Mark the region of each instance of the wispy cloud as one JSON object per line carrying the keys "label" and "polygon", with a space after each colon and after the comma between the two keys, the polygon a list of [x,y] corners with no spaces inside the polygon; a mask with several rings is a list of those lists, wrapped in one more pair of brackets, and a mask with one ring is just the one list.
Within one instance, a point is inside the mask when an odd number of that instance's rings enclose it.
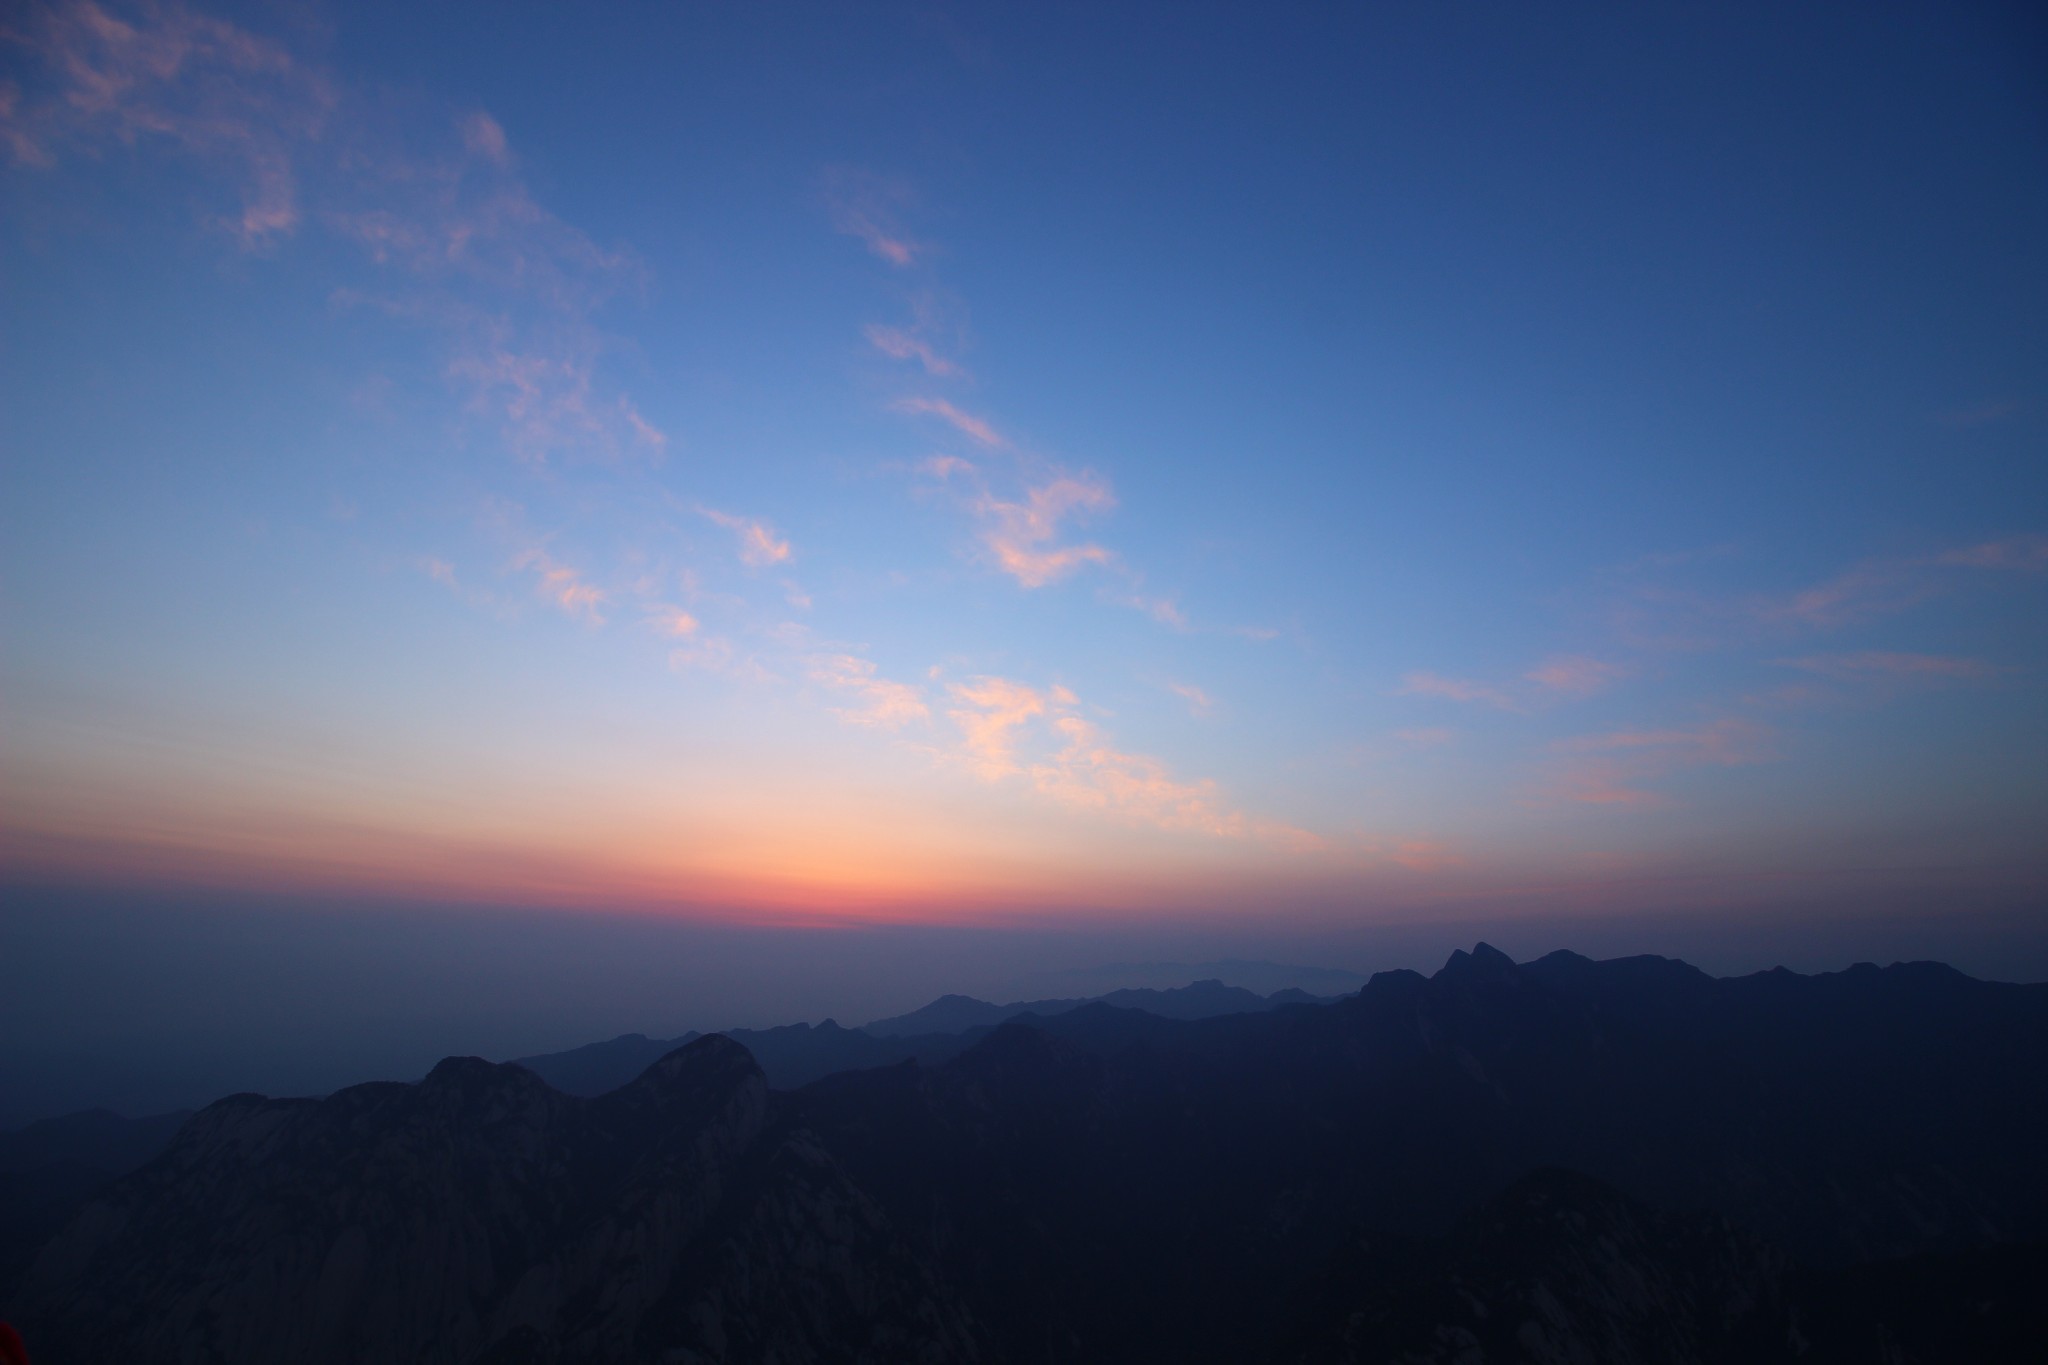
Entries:
{"label": "wispy cloud", "polygon": [[736,681],[757,684],[778,684],[784,680],[766,666],[753,654],[741,651],[727,637],[698,635],[692,638],[689,643],[670,651],[667,661],[671,670],[680,673],[699,672],[720,675]]}
{"label": "wispy cloud", "polygon": [[52,166],[70,149],[96,156],[109,144],[174,148],[206,173],[239,184],[242,208],[216,222],[246,247],[269,247],[313,224],[356,246],[392,283],[375,291],[336,289],[337,303],[372,305],[394,319],[439,331],[447,338],[446,379],[468,394],[470,411],[493,418],[514,453],[537,464],[563,455],[659,454],[669,439],[623,392],[606,389],[597,374],[608,341],[591,321],[596,308],[644,275],[628,253],[604,249],[537,203],[523,182],[505,128],[483,111],[408,121],[400,133],[380,97],[365,96],[296,58],[284,45],[175,1],[115,6],[70,0],[31,9],[16,39],[29,50],[32,87],[0,95],[0,137],[18,163]]}
{"label": "wispy cloud", "polygon": [[917,360],[927,373],[935,377],[957,377],[963,372],[958,364],[940,354],[929,342],[907,330],[878,324],[872,324],[865,328],[865,337],[875,349],[896,360]]}
{"label": "wispy cloud", "polygon": [[579,616],[594,625],[602,625],[605,619],[601,610],[608,599],[607,593],[588,582],[579,571],[554,559],[542,548],[530,548],[517,555],[513,562],[513,568],[529,571],[535,575],[537,594],[569,614]]}
{"label": "wispy cloud", "polygon": [[1705,767],[1734,767],[1767,760],[1769,732],[1756,724],[1736,718],[1725,718],[1691,728],[1652,730],[1621,730],[1563,740],[1552,746],[1564,761],[1546,795],[1553,800],[1584,804],[1645,806],[1665,803],[1666,798],[1648,786],[1684,770]]}
{"label": "wispy cloud", "polygon": [[1191,624],[1186,614],[1172,598],[1149,596],[1141,592],[1108,592],[1104,594],[1108,600],[1144,613],[1157,622],[1178,631],[1189,631]]}
{"label": "wispy cloud", "polygon": [[[1298,851],[1322,846],[1314,834],[1273,822],[1256,820],[1231,807],[1213,779],[1181,780],[1159,758],[1118,750],[1096,724],[1079,714],[1079,698],[1063,687],[1041,691],[1013,680],[984,676],[948,688],[954,704],[947,714],[961,733],[960,756],[971,771],[988,782],[1022,777],[1038,794],[1066,806],[1103,813],[1122,822],[1228,838],[1254,838]],[[1032,756],[1020,755],[1027,742],[1032,743]]]}
{"label": "wispy cloud", "polygon": [[936,455],[928,458],[917,466],[918,471],[932,477],[945,480],[957,475],[972,476],[978,472],[977,466],[965,459],[950,455]]}
{"label": "wispy cloud", "polygon": [[1212,713],[1214,706],[1214,699],[1203,689],[1195,685],[1181,682],[1169,681],[1165,685],[1170,691],[1179,696],[1187,703],[1190,714],[1197,717],[1205,717]]}
{"label": "wispy cloud", "polygon": [[904,183],[854,168],[841,167],[828,171],[824,179],[825,196],[835,230],[860,240],[871,254],[897,268],[910,267],[927,248],[910,238],[899,225],[896,217],[912,198]]}
{"label": "wispy cloud", "polygon": [[998,677],[983,676],[947,689],[956,704],[947,714],[962,732],[964,756],[971,770],[988,781],[1006,777],[1021,771],[1015,756],[1019,730],[1034,718],[1047,714],[1047,698],[1026,685]]}
{"label": "wispy cloud", "polygon": [[301,218],[297,148],[322,136],[337,101],[326,77],[297,63],[282,45],[176,2],[104,7],[88,0],[22,7],[4,37],[25,46],[36,62],[23,73],[35,82],[27,90],[10,82],[0,103],[0,135],[17,165],[51,166],[68,150],[94,152],[108,139],[132,146],[153,141],[175,147],[209,172],[239,182],[240,211],[215,220],[249,248],[294,230]]}
{"label": "wispy cloud", "polygon": [[931,713],[920,688],[877,676],[877,667],[872,661],[849,654],[814,655],[809,663],[809,675],[814,682],[855,695],[861,704],[846,708],[833,708],[835,714],[850,723],[874,728],[899,729],[910,722],[927,719]]}
{"label": "wispy cloud", "polygon": [[1971,571],[2034,573],[2048,571],[2048,537],[2023,535],[1923,554],[1872,558],[1860,561],[1806,586],[1787,591],[1738,594],[1675,586],[1664,579],[1664,571],[1685,565],[1684,559],[1669,557],[1616,572],[1620,593],[1607,610],[1617,631],[1640,646],[1659,649],[1702,650],[1734,647],[1801,634],[1834,631],[1896,615],[1965,589],[1974,581]]}
{"label": "wispy cloud", "polygon": [[893,410],[910,415],[928,415],[940,418],[968,437],[989,448],[1000,449],[1007,444],[987,421],[962,411],[944,399],[925,397],[912,397],[899,400],[892,405]]}
{"label": "wispy cloud", "polygon": [[1578,697],[1590,696],[1605,690],[1626,675],[1626,670],[1619,665],[1587,656],[1551,656],[1524,675],[1525,679],[1551,691]]}
{"label": "wispy cloud", "polygon": [[1422,671],[1405,674],[1397,694],[1426,696],[1464,703],[1477,703],[1512,711],[1521,709],[1516,700],[1501,689],[1475,681],[1447,677],[1431,672]]}
{"label": "wispy cloud", "polygon": [[1087,564],[1105,564],[1115,558],[1109,550],[1092,543],[1058,545],[1061,523],[1070,517],[1107,510],[1116,504],[1108,485],[1090,475],[1059,475],[1027,491],[1022,502],[1008,501],[984,493],[974,506],[984,525],[981,539],[999,567],[1028,589],[1048,585]]}
{"label": "wispy cloud", "polygon": [[1997,670],[1985,661],[1967,657],[1874,651],[1818,655],[1779,661],[1782,665],[1838,678],[1879,677],[1898,679],[1969,680],[1991,677]]}
{"label": "wispy cloud", "polygon": [[645,607],[645,617],[648,627],[664,635],[679,638],[692,636],[698,631],[700,623],[696,617],[681,608],[672,605],[656,603]]}
{"label": "wispy cloud", "polygon": [[1945,566],[2030,572],[2048,571],[2048,536],[2023,536],[1954,549],[1937,557],[1936,562]]}
{"label": "wispy cloud", "polygon": [[739,540],[739,555],[742,561],[750,566],[763,567],[787,561],[791,556],[791,545],[786,539],[779,538],[767,523],[701,506],[698,510],[701,515],[734,533]]}

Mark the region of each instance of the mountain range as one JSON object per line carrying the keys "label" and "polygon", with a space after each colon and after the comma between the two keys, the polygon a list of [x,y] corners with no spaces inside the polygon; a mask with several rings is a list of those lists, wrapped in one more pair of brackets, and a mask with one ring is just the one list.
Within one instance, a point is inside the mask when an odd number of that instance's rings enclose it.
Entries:
{"label": "mountain range", "polygon": [[1384,972],[1347,998],[1179,1020],[1101,1002],[1004,1019],[943,1060],[909,1059],[777,1091],[749,1049],[720,1034],[688,1041],[606,1094],[569,1095],[528,1067],[452,1057],[417,1084],[373,1083],[316,1100],[223,1099],[185,1122],[160,1156],[89,1195],[0,1289],[39,1362],[100,1361],[740,1362],[745,1361],[1917,1361],[2033,1359],[2048,1335],[2048,987],[1980,982],[1933,963],[1718,979],[1660,957],[1597,962],[1562,952],[1520,966],[1482,944],[1431,976]]}
{"label": "mountain range", "polygon": [[[773,1089],[795,1089],[837,1072],[887,1066],[911,1059],[931,1065],[957,1055],[999,1024],[1027,1014],[1052,1017],[1094,1002],[1143,1011],[1164,1018],[1190,1020],[1305,1003],[1327,1003],[1327,999],[1290,987],[1265,996],[1212,979],[1170,989],[1124,989],[1088,999],[1049,999],[998,1005],[961,995],[947,995],[915,1011],[848,1029],[831,1020],[759,1030],[733,1029],[723,1033],[752,1052]],[[556,1088],[573,1095],[595,1096],[623,1086],[663,1056],[703,1035],[695,1031],[667,1040],[632,1033],[565,1052],[514,1059]]]}

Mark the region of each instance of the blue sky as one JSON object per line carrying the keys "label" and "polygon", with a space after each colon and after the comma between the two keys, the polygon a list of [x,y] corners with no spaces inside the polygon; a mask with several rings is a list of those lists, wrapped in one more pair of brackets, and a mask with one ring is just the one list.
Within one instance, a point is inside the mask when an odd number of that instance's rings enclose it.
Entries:
{"label": "blue sky", "polygon": [[2042,904],[2048,595],[2048,39],[2023,6],[1539,13],[1522,7],[131,5],[32,5],[8,32],[0,450],[0,851],[18,884],[339,892],[768,922],[1237,923],[1381,923],[1432,913],[1613,913],[1877,894]]}

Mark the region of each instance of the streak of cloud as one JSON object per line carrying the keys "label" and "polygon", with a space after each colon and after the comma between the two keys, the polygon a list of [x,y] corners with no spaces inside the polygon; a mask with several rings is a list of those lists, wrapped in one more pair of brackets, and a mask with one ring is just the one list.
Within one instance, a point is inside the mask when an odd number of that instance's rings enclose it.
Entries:
{"label": "streak of cloud", "polygon": [[861,703],[855,707],[833,708],[835,714],[849,723],[871,728],[898,729],[912,722],[930,718],[930,710],[919,687],[879,677],[874,662],[851,654],[814,655],[809,662],[809,676],[814,682],[855,695]]}
{"label": "streak of cloud", "polygon": [[835,230],[859,240],[871,254],[897,268],[910,267],[926,249],[910,238],[897,224],[897,214],[911,197],[903,183],[853,168],[840,167],[826,173],[824,188],[826,201]]}
{"label": "streak of cloud", "polygon": [[926,373],[935,377],[957,377],[963,372],[958,364],[938,353],[929,342],[903,329],[873,323],[863,330],[870,345],[883,354],[897,360],[917,360]]}
{"label": "streak of cloud", "polygon": [[962,411],[944,399],[924,397],[913,397],[900,400],[892,405],[893,410],[910,415],[928,415],[940,418],[971,439],[991,449],[1003,449],[1007,444],[987,421]]}
{"label": "streak of cloud", "polygon": [[1058,544],[1061,525],[1069,517],[1110,509],[1116,502],[1107,484],[1089,475],[1059,475],[1027,491],[1022,502],[1008,501],[984,493],[973,508],[984,523],[982,541],[1000,569],[1028,588],[1043,587],[1085,565],[1110,563],[1114,557],[1111,551],[1094,543]]}
{"label": "streak of cloud", "polygon": [[[1079,714],[1079,698],[1062,686],[1042,691],[1011,679],[983,676],[948,688],[954,704],[947,714],[961,733],[959,756],[971,772],[988,782],[1022,777],[1038,795],[1071,808],[1100,813],[1127,824],[1234,839],[1252,838],[1298,852],[1320,847],[1323,842],[1312,833],[1274,822],[1256,820],[1229,806],[1214,779],[1178,779],[1159,758],[1118,750],[1096,724]],[[1033,756],[1019,756],[1026,744],[1033,745]]]}
{"label": "streak of cloud", "polygon": [[1578,697],[1590,696],[1605,690],[1626,674],[1626,670],[1617,665],[1587,656],[1553,656],[1524,675],[1527,680],[1551,691]]}
{"label": "streak of cloud", "polygon": [[1170,681],[1166,685],[1168,690],[1181,697],[1187,704],[1191,715],[1198,717],[1205,717],[1211,714],[1214,708],[1214,700],[1204,689],[1192,684]]}
{"label": "streak of cloud", "polygon": [[553,603],[567,614],[579,616],[594,625],[602,625],[605,620],[601,610],[609,595],[587,581],[579,571],[556,560],[543,549],[531,548],[520,553],[513,561],[513,568],[529,571],[535,575],[537,595]]}
{"label": "streak of cloud", "polygon": [[39,59],[36,83],[26,90],[10,82],[0,100],[0,136],[16,165],[49,167],[70,149],[94,153],[107,139],[132,147],[154,140],[176,148],[210,173],[238,182],[241,210],[215,222],[250,249],[294,231],[302,219],[297,149],[324,134],[338,100],[325,76],[298,63],[282,45],[176,2],[107,7],[85,0],[50,5],[23,7],[19,29],[5,35]]}
{"label": "streak of cloud", "polygon": [[1420,671],[1405,675],[1396,693],[1403,695],[1429,696],[1463,703],[1477,703],[1511,711],[1520,710],[1519,704],[1503,690],[1476,681],[1446,677],[1432,672]]}
{"label": "streak of cloud", "polygon": [[347,287],[333,291],[336,303],[372,305],[390,317],[446,336],[445,378],[468,395],[469,411],[494,418],[513,453],[534,464],[569,454],[611,459],[630,452],[660,455],[669,438],[626,394],[606,389],[597,375],[608,342],[591,321],[596,308],[642,277],[629,254],[604,249],[537,203],[521,179],[505,128],[483,110],[423,123],[440,129],[440,141],[422,150],[388,132],[380,103],[299,60],[282,44],[175,2],[117,6],[70,0],[33,9],[17,38],[35,60],[32,88],[8,85],[0,96],[0,136],[17,165],[52,166],[71,150],[97,157],[108,145],[172,147],[208,174],[239,185],[240,213],[214,221],[246,248],[269,247],[312,224],[350,243],[401,284],[382,296]]}
{"label": "streak of cloud", "polygon": [[777,536],[768,523],[700,506],[699,514],[734,533],[739,543],[739,556],[744,563],[757,568],[785,562],[791,557],[792,550],[788,540]]}
{"label": "streak of cloud", "polygon": [[666,604],[652,604],[646,610],[646,619],[648,627],[661,634],[678,638],[693,636],[698,631],[700,623],[696,617],[681,608]]}
{"label": "streak of cloud", "polygon": [[1650,786],[1690,768],[1743,766],[1768,760],[1770,732],[1755,723],[1735,718],[1722,718],[1696,727],[1655,730],[1621,730],[1563,740],[1552,746],[1564,762],[1545,794],[1550,800],[1581,804],[1640,806],[1666,805],[1668,799]]}

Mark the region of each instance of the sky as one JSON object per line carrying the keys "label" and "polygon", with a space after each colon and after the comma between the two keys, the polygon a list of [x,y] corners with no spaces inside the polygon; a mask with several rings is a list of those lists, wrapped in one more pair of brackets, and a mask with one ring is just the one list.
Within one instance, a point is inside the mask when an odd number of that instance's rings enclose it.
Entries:
{"label": "sky", "polygon": [[[10,6],[0,35],[0,933],[61,942],[81,904],[154,922],[232,903],[270,927],[356,910],[390,930],[410,907],[512,934],[644,933],[643,922],[770,937],[791,961],[829,964],[862,932],[1363,959],[1405,925],[1655,939],[1657,923],[1800,927],[1818,963],[1907,937],[1994,976],[2048,968],[2048,24],[2029,6],[79,3]],[[74,927],[66,961],[146,960],[151,933]]]}

